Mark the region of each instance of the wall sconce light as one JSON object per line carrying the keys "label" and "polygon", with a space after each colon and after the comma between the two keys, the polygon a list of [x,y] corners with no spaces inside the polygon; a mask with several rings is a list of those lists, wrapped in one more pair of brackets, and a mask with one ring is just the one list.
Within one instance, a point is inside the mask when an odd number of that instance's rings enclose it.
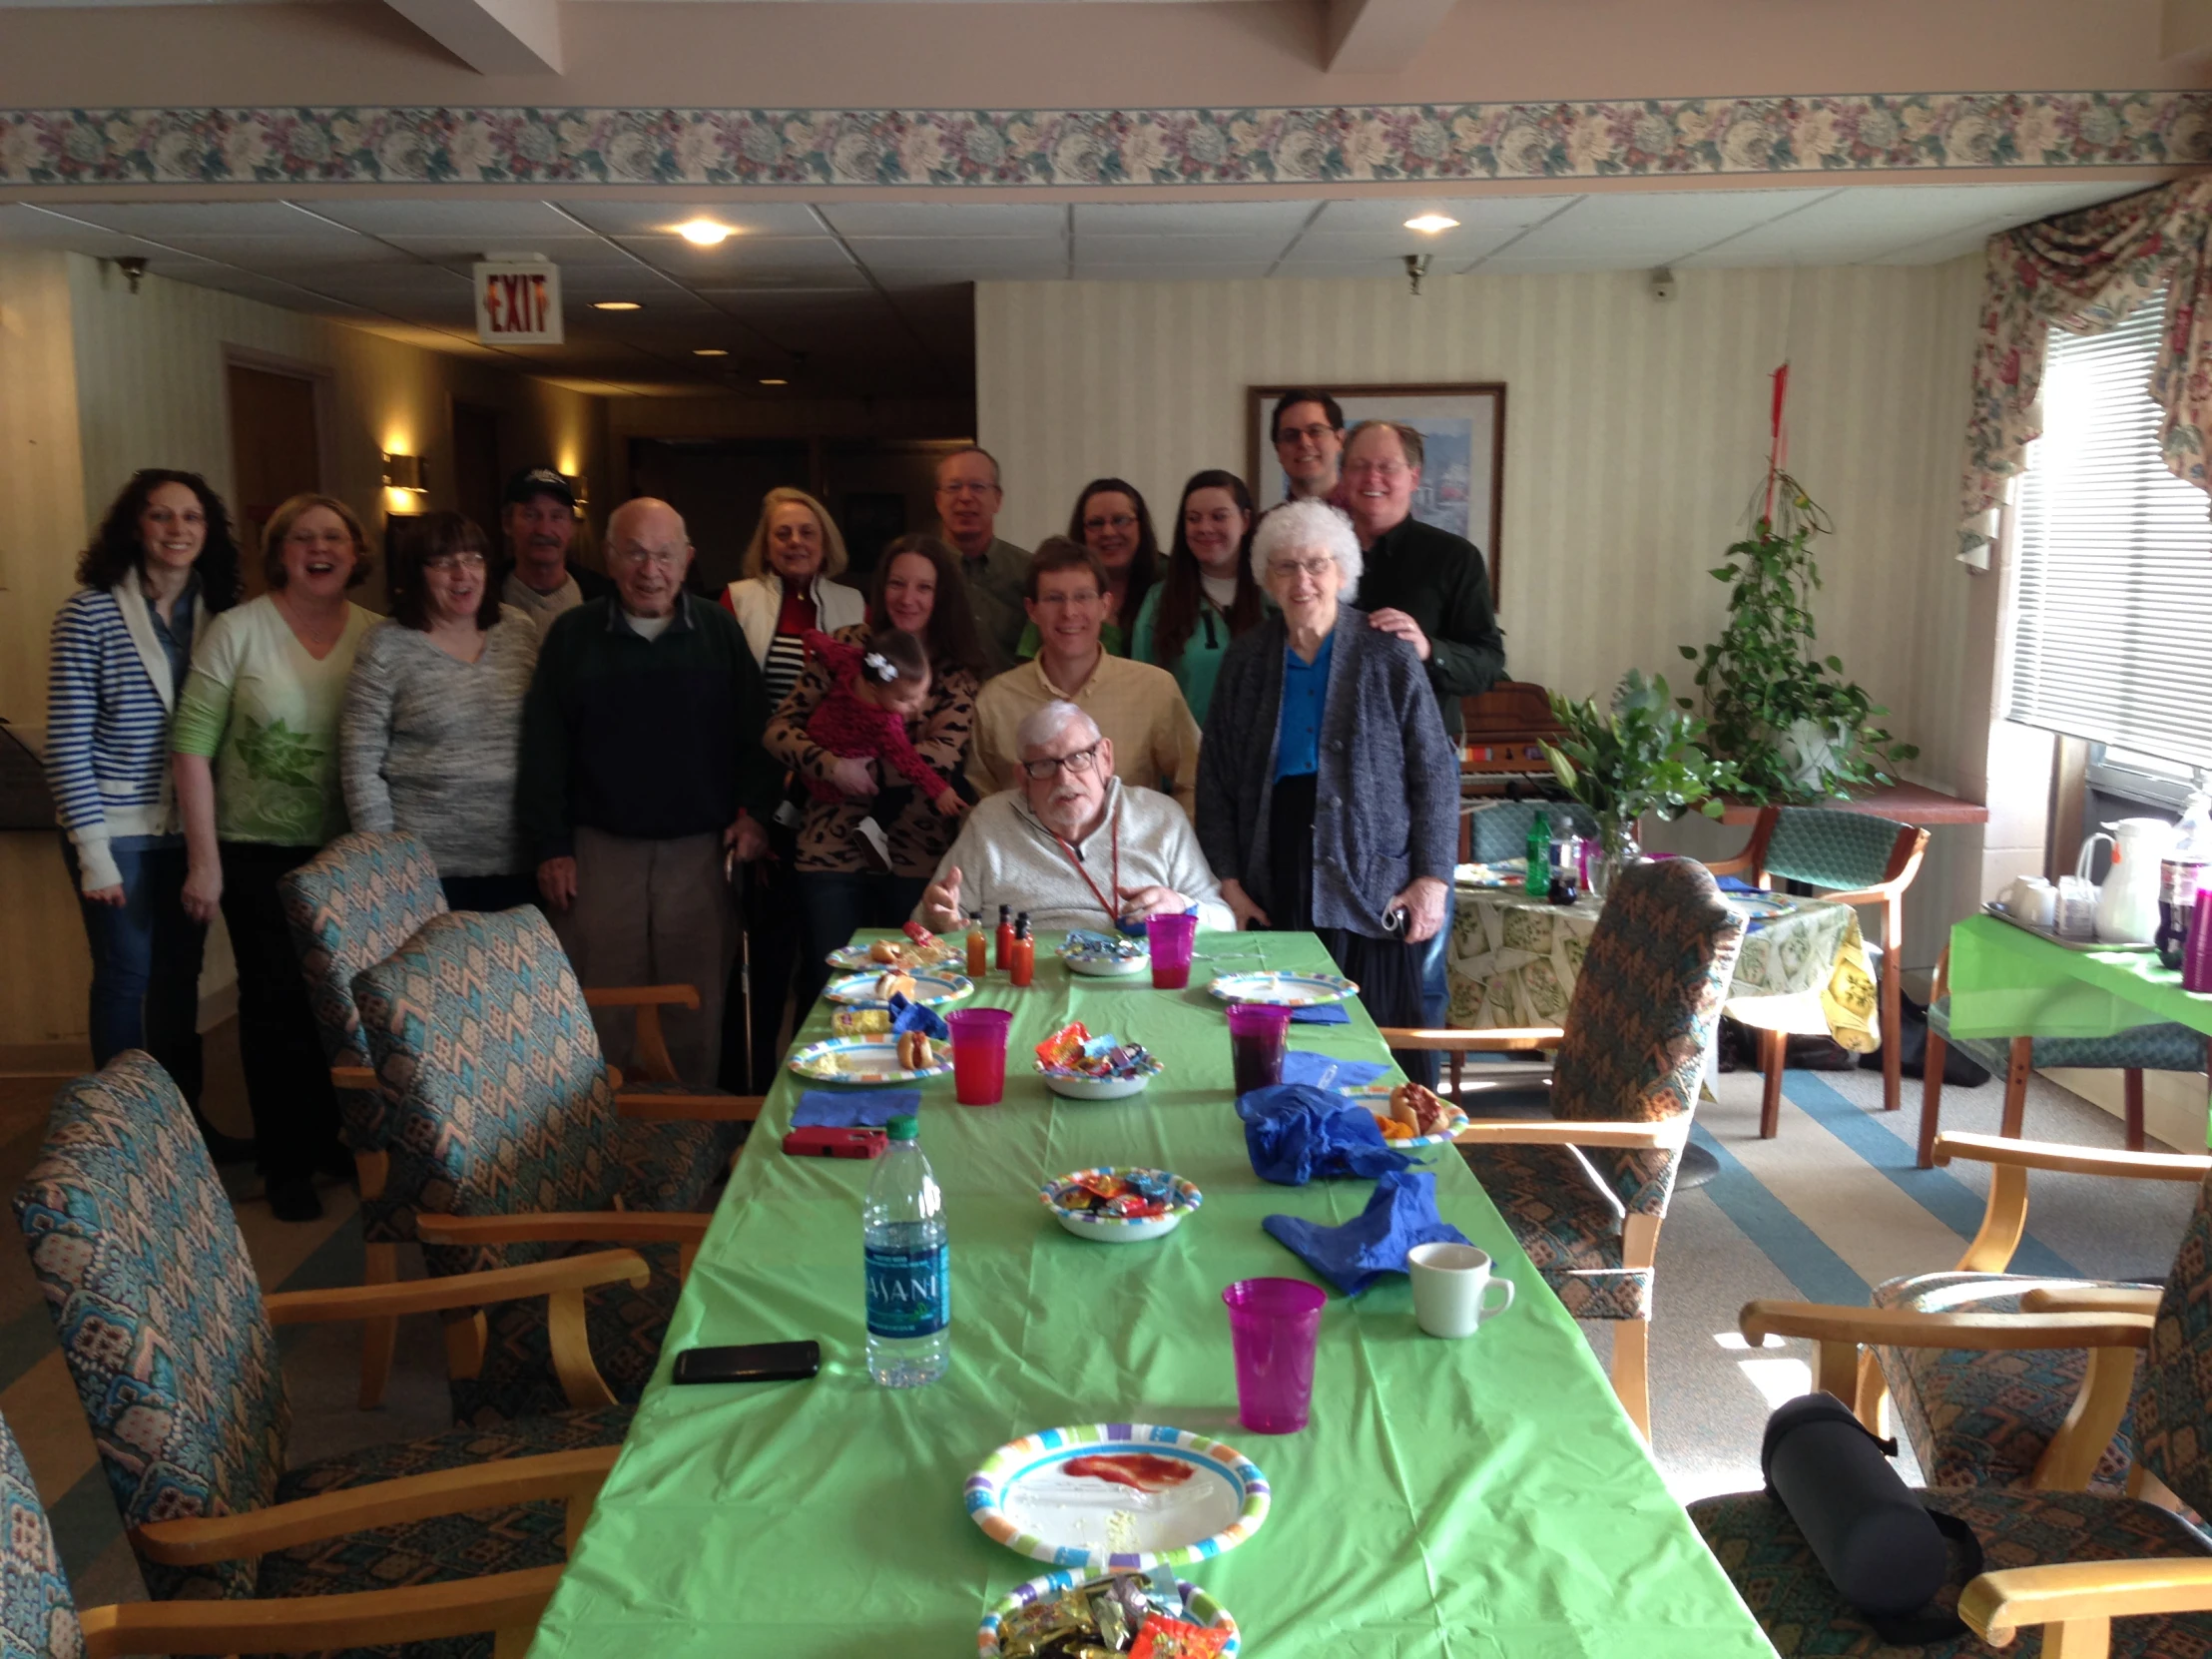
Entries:
{"label": "wall sconce light", "polygon": [[382,458],[384,470],[383,480],[385,488],[419,494],[426,492],[426,476],[423,458],[418,455],[383,453]]}
{"label": "wall sconce light", "polygon": [[588,478],[581,474],[562,474],[563,481],[570,489],[575,505],[579,512],[588,505]]}

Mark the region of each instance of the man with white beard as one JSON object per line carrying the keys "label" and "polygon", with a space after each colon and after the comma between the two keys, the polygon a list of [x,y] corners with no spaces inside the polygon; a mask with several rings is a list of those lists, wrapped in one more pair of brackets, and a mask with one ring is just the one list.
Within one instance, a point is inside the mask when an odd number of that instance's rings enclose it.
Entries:
{"label": "man with white beard", "polygon": [[959,929],[972,909],[992,918],[1001,904],[1027,913],[1037,928],[1111,930],[1120,919],[1197,911],[1201,928],[1229,930],[1236,926],[1183,810],[1172,797],[1151,789],[1126,787],[1114,776],[1112,746],[1088,715],[1072,703],[1057,700],[1033,711],[1018,726],[1019,775],[1016,786],[988,797],[971,810],[916,910],[916,920],[941,933]]}
{"label": "man with white beard", "polygon": [[514,475],[504,492],[501,522],[510,568],[500,598],[529,615],[541,638],[557,616],[590,600],[612,594],[615,585],[606,575],[568,562],[577,522],[573,492],[559,471],[538,465]]}

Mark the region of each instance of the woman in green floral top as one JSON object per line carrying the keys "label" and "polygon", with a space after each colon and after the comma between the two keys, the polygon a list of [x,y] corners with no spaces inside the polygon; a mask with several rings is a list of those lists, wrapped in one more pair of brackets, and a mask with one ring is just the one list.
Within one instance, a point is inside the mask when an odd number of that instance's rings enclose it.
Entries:
{"label": "woman in green floral top", "polygon": [[263,547],[268,594],[216,616],[198,640],[172,731],[176,785],[189,853],[183,905],[197,921],[224,914],[238,965],[240,1041],[261,1166],[273,1212],[283,1221],[311,1221],[322,1211],[311,1181],[317,1167],[343,1170],[335,1098],[282,908],[277,880],[347,829],[338,769],[338,714],[358,641],[377,618],[345,597],[369,572],[361,521],[341,501],[304,493],[281,504],[269,522]]}

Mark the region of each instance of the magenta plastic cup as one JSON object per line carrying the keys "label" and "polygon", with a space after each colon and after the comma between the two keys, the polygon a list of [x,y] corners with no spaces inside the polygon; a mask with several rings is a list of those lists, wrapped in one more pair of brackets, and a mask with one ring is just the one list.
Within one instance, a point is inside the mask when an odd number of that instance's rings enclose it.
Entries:
{"label": "magenta plastic cup", "polygon": [[1146,921],[1153,986],[1158,989],[1178,989],[1187,987],[1197,922],[1195,915],[1152,915]]}
{"label": "magenta plastic cup", "polygon": [[1235,1094],[1241,1096],[1253,1090],[1281,1084],[1291,1009],[1285,1006],[1262,1004],[1237,1004],[1230,1007],[1227,1015],[1232,1046]]}
{"label": "magenta plastic cup", "polygon": [[1234,1352],[1240,1423],[1258,1433],[1290,1433],[1304,1428],[1308,1421],[1320,1323],[1327,1294],[1308,1282],[1278,1278],[1258,1278],[1233,1283],[1221,1293],[1229,1315]]}
{"label": "magenta plastic cup", "polygon": [[956,1101],[962,1105],[978,1106],[1000,1104],[1003,1095],[1011,1011],[997,1008],[974,1008],[955,1012],[946,1017],[951,1036]]}

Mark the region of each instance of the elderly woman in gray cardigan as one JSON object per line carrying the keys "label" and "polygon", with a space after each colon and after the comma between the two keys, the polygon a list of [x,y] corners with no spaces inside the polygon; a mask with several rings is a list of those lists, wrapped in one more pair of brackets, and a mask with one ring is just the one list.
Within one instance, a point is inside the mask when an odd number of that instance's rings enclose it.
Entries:
{"label": "elderly woman in gray cardigan", "polygon": [[[1251,548],[1255,573],[1278,611],[1232,645],[1222,664],[1200,752],[1196,830],[1228,903],[1243,926],[1316,931],[1379,1024],[1418,1025],[1421,1007],[1418,945],[1439,929],[1457,841],[1458,763],[1415,647],[1378,628],[1343,600],[1357,589],[1364,565],[1357,536],[1344,513],[1320,502],[1292,502],[1263,517]],[[1433,1055],[1400,1054],[1409,1076],[1433,1081]]]}

